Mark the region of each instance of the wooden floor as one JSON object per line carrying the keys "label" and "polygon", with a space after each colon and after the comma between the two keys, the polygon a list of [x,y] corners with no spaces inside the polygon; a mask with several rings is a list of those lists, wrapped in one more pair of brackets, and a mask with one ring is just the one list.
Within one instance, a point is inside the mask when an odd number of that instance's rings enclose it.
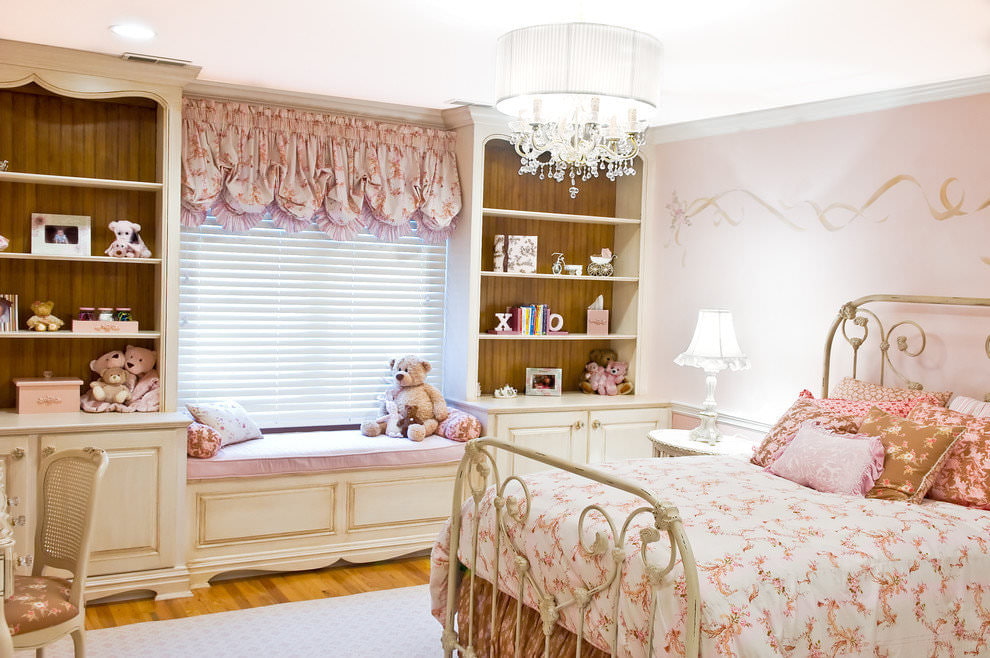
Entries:
{"label": "wooden floor", "polygon": [[312,571],[250,577],[223,581],[206,588],[193,590],[193,597],[160,601],[151,598],[112,603],[88,605],[86,611],[86,629],[99,629],[146,621],[172,619],[225,611],[244,609],[287,602],[341,596],[371,591],[427,584],[429,577],[429,557],[419,557],[364,565],[351,565]]}

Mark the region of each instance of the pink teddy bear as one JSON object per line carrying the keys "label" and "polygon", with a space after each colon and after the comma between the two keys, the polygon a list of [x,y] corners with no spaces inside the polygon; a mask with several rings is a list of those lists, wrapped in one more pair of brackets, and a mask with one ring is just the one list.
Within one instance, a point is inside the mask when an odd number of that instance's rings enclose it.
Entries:
{"label": "pink teddy bear", "polygon": [[619,385],[623,383],[629,366],[626,362],[610,361],[605,367],[598,384],[595,389],[598,394],[614,396],[620,393]]}

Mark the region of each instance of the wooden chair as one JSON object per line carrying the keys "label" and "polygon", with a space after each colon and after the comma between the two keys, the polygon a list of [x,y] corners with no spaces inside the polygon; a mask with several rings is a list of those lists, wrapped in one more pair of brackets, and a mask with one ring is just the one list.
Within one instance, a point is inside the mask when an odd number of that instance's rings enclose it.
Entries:
{"label": "wooden chair", "polygon": [[[39,474],[39,521],[35,539],[35,557],[31,576],[14,576],[14,593],[4,604],[4,615],[16,649],[36,649],[38,657],[42,656],[42,648],[68,634],[72,635],[76,658],[85,656],[84,639],[85,615],[84,594],[93,516],[99,483],[107,468],[108,458],[104,451],[96,448],[56,452],[43,460]],[[49,568],[71,572],[72,580],[43,574]]]}

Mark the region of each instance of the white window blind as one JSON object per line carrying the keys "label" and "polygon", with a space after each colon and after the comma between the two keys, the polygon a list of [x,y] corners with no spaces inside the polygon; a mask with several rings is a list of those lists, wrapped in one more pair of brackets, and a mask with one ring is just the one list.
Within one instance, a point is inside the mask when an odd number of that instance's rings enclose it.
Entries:
{"label": "white window blind", "polygon": [[375,413],[376,399],[386,385],[388,360],[409,353],[417,354],[434,364],[428,381],[441,387],[446,246],[429,245],[414,236],[387,243],[363,234],[351,242],[334,241],[318,230],[288,234],[267,222],[242,234],[226,232],[213,223],[182,229],[180,255],[179,397],[182,402],[232,398],[240,402],[262,427],[301,427],[354,424]]}

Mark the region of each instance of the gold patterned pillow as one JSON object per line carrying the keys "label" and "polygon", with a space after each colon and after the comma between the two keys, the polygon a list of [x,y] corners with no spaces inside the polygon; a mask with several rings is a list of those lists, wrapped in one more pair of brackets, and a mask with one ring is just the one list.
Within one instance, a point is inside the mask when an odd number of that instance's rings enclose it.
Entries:
{"label": "gold patterned pillow", "polygon": [[856,433],[862,416],[829,411],[820,407],[815,400],[799,398],[776,423],[754,452],[751,462],[762,467],[769,466],[777,452],[791,442],[804,422],[812,421],[824,429],[846,433]]}
{"label": "gold patterned pillow", "polygon": [[926,497],[937,500],[984,509],[990,509],[990,417],[977,417],[956,412],[936,405],[924,404],[918,406],[908,415],[909,420],[930,425],[962,425],[966,427],[959,439],[948,452],[944,465],[937,474]]}
{"label": "gold patterned pillow", "polygon": [[930,397],[932,402],[946,407],[953,392],[922,391],[900,388],[889,387],[846,377],[834,389],[830,397],[858,401],[878,401],[891,402],[908,401],[921,397]]}
{"label": "gold patterned pillow", "polygon": [[860,434],[879,437],[886,452],[883,471],[866,497],[891,500],[921,501],[932,485],[951,448],[964,430],[964,426],[925,425],[886,413],[874,407],[867,415],[859,429]]}

